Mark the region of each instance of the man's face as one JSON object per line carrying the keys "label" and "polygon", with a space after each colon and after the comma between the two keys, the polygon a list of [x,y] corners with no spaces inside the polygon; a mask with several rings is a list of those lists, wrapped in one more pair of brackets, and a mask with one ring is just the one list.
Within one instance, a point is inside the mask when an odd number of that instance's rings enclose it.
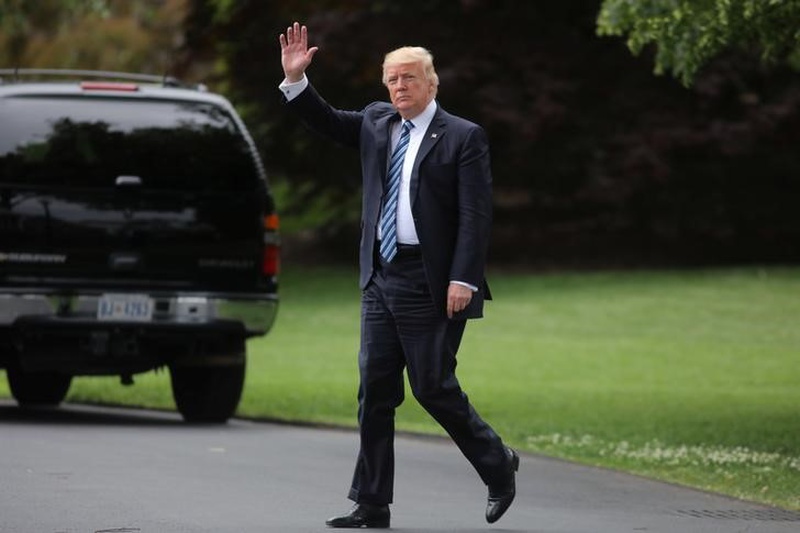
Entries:
{"label": "man's face", "polygon": [[400,64],[386,66],[385,73],[386,85],[389,91],[391,102],[404,119],[411,119],[420,114],[432,99],[435,93],[435,89],[431,81],[425,79],[422,63],[402,63]]}

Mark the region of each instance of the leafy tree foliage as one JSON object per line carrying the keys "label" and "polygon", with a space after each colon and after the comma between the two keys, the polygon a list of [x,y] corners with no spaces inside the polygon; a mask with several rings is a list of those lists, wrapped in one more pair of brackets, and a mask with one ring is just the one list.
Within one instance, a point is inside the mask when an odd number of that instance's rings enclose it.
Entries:
{"label": "leafy tree foliage", "polygon": [[614,41],[596,38],[599,1],[521,2],[498,0],[317,1],[193,0],[186,41],[196,58],[214,64],[217,86],[234,99],[254,131],[281,199],[284,220],[297,222],[310,235],[351,259],[356,252],[358,228],[359,172],[357,155],[313,137],[284,110],[276,87],[282,76],[277,35],[296,19],[309,25],[312,44],[321,46],[308,75],[323,95],[337,107],[355,109],[387,95],[379,80],[383,53],[404,44],[419,44],[433,51],[441,81],[438,99],[444,108],[482,124],[490,136],[495,183],[495,217],[492,260],[541,265],[656,264],[794,260],[800,258],[800,225],[798,213],[800,163],[794,149],[800,139],[800,82],[792,72],[780,66],[767,72],[751,54],[726,54],[710,63],[690,90],[651,74],[648,59],[632,57]]}
{"label": "leafy tree foliage", "polygon": [[800,67],[800,0],[604,0],[598,19],[598,34],[603,35],[627,36],[627,45],[636,55],[649,45],[655,45],[655,73],[670,72],[688,86],[696,76],[699,69],[728,48],[734,47],[746,50],[759,50],[763,59],[769,62],[785,60]]}
{"label": "leafy tree foliage", "polygon": [[5,67],[38,67],[146,71],[160,74],[174,69],[180,62],[179,48],[182,40],[182,23],[186,14],[187,0],[0,0],[0,64]]}

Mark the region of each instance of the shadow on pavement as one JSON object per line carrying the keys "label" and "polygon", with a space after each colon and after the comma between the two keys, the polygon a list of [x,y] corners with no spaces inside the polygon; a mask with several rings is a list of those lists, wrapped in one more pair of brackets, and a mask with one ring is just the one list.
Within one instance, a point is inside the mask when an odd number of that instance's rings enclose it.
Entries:
{"label": "shadow on pavement", "polygon": [[92,426],[96,425],[111,426],[133,426],[196,427],[196,425],[185,423],[177,413],[139,410],[120,408],[98,407],[84,405],[64,404],[59,407],[20,407],[14,402],[10,400],[0,400],[0,424],[26,424]]}

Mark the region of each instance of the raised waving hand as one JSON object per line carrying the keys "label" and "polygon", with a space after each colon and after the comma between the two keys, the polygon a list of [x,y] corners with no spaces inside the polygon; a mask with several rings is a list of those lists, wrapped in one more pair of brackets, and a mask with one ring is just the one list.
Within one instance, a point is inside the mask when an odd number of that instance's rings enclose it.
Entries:
{"label": "raised waving hand", "polygon": [[318,51],[318,47],[308,47],[308,34],[306,25],[301,25],[297,22],[295,22],[287,28],[286,33],[279,36],[281,48],[281,59],[282,65],[286,79],[290,82],[296,82],[301,80],[307,67],[311,64],[314,54]]}

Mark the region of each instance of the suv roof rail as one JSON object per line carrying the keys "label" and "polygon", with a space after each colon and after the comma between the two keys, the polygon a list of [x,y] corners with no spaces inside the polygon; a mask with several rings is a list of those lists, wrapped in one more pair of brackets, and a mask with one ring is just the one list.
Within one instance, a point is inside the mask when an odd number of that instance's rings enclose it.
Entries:
{"label": "suv roof rail", "polygon": [[161,76],[148,74],[78,69],[25,68],[17,68],[9,69],[0,69],[0,84],[3,84],[3,76],[12,76],[14,81],[18,81],[22,77],[75,77],[137,81],[153,83],[159,83],[165,87],[171,87],[194,88],[198,90],[206,90],[202,84],[194,85],[189,85],[171,76],[165,75]]}

